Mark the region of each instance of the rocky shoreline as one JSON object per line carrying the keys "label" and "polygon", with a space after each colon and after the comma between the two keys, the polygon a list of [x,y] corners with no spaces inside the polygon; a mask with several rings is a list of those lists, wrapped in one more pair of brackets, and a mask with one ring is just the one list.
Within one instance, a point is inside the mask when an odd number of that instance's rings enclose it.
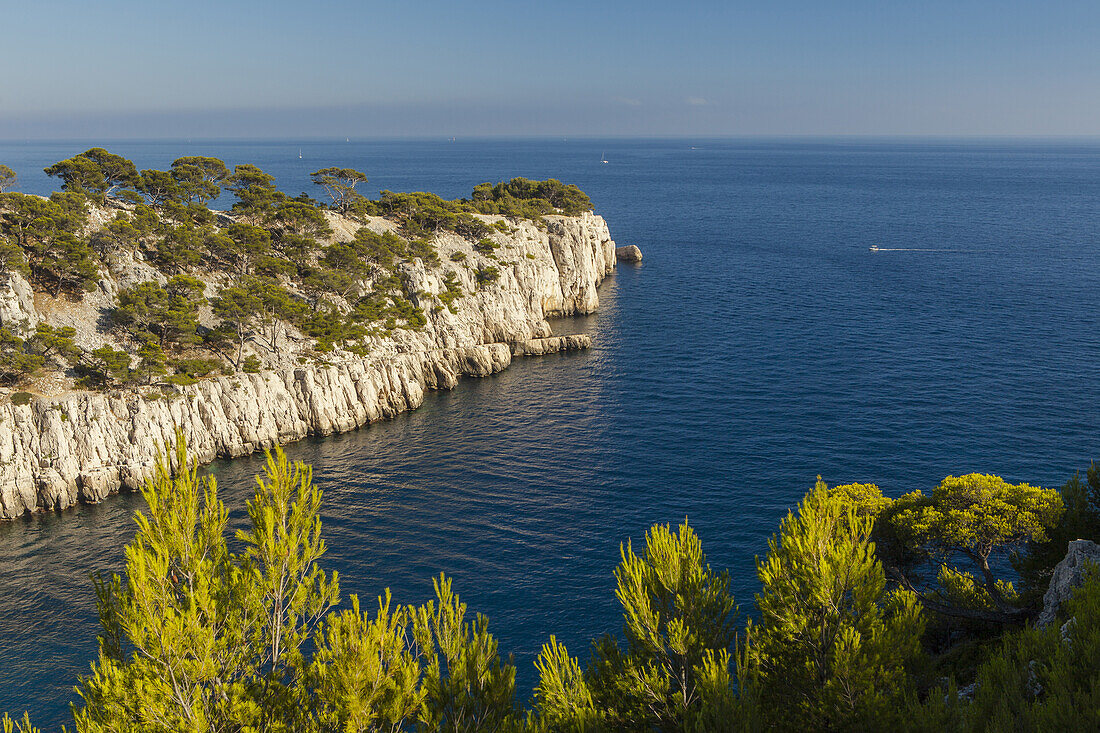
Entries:
{"label": "rocky shoreline", "polygon": [[[453,389],[460,376],[487,376],[507,368],[514,356],[539,355],[588,347],[591,339],[583,335],[553,335],[546,317],[591,313],[598,305],[597,286],[615,268],[615,245],[601,216],[586,214],[579,217],[548,217],[544,228],[525,223],[512,234],[507,249],[515,258],[491,287],[478,289],[472,281],[465,284],[470,295],[457,301],[455,310],[436,313],[422,331],[398,334],[377,344],[366,357],[218,377],[153,395],[133,391],[77,392],[55,397],[35,397],[26,404],[0,403],[0,519],[12,519],[28,512],[64,509],[80,502],[97,502],[118,491],[136,489],[151,473],[159,450],[180,428],[199,461],[240,456],[310,436],[342,432],[419,407],[428,389]],[[426,294],[439,291],[434,274],[410,264],[408,274]],[[444,237],[437,245],[443,255],[469,247],[460,237]]]}

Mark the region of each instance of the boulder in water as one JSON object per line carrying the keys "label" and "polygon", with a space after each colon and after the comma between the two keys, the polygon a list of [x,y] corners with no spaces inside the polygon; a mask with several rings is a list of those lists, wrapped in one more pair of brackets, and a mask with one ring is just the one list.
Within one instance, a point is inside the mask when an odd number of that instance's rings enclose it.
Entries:
{"label": "boulder in water", "polygon": [[635,245],[627,245],[625,246],[617,247],[615,251],[616,257],[619,261],[633,263],[637,263],[642,261],[642,254],[639,248]]}

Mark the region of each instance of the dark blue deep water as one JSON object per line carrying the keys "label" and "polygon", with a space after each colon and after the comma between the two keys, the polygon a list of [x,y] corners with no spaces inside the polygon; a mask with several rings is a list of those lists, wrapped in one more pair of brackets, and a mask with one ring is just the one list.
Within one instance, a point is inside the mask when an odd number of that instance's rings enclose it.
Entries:
{"label": "dark blue deep water", "polygon": [[[166,167],[175,156],[200,154],[259,164],[291,194],[310,189],[307,172],[329,165],[358,167],[369,174],[368,194],[383,188],[465,195],[476,183],[520,176],[574,181],[589,193],[620,244],[638,244],[646,256],[642,266],[623,266],[602,286],[599,314],[555,324],[558,331],[592,333],[595,346],[588,352],[517,361],[507,372],[430,395],[422,409],[353,433],[291,446],[290,456],[313,463],[324,490],[329,568],[340,571],[342,591],[372,598],[388,585],[399,602],[425,601],[438,571],[448,572],[471,609],[487,613],[504,651],[516,653],[523,696],[535,682],[531,661],[552,632],[584,657],[589,639],[619,628],[612,573],[622,540],[641,537],[651,523],[689,521],[699,530],[712,565],[731,569],[742,610],[751,612],[755,561],[780,519],[820,474],[830,481],[876,481],[890,494],[931,487],[946,474],[983,470],[1046,486],[1058,485],[1100,453],[1100,145],[1062,143],[566,141],[279,143],[121,143],[108,146],[145,167]],[[118,569],[139,501],[126,495],[106,503],[0,525],[0,710],[30,710],[41,726],[63,722],[75,680],[95,656],[96,619],[89,571]],[[19,170],[25,192],[48,192],[51,182],[34,170],[88,147],[75,144],[0,144],[0,161]],[[223,497],[239,517],[259,459],[215,464]]]}

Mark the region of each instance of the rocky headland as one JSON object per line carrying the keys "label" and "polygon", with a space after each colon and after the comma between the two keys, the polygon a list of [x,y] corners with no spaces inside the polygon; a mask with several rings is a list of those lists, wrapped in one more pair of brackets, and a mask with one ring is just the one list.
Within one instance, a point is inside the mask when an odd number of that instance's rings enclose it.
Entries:
{"label": "rocky headland", "polygon": [[[310,350],[307,339],[290,324],[284,324],[283,349],[264,349],[261,339],[252,339],[245,348],[262,362],[261,370],[204,378],[190,385],[84,390],[59,373],[39,378],[28,393],[8,389],[0,400],[0,519],[10,519],[32,511],[64,509],[78,502],[98,502],[114,492],[138,487],[152,471],[158,452],[180,429],[199,460],[238,456],[310,436],[346,431],[420,406],[428,389],[452,389],[461,376],[485,376],[507,368],[513,358],[588,347],[587,335],[554,335],[547,317],[590,313],[598,307],[597,285],[615,268],[616,248],[603,218],[590,212],[572,216],[548,215],[539,220],[509,220],[492,231],[493,252],[453,232],[443,232],[431,239],[443,269],[413,257],[397,266],[413,305],[423,308],[425,323],[417,329],[398,329],[366,339],[366,351],[355,355],[339,349],[322,355]],[[77,345],[85,350],[120,343],[121,336],[102,325],[120,290],[148,280],[164,282],[167,278],[131,252],[116,251],[106,258],[94,289],[75,301],[38,292],[17,271],[0,274],[0,325],[28,333],[38,323],[73,328]],[[362,226],[378,232],[395,231],[395,223],[379,216],[356,221],[325,211],[334,242],[351,240]],[[201,275],[209,297],[227,284],[226,275]],[[463,295],[441,308],[436,301],[457,282]],[[105,225],[112,212],[92,209],[91,226]],[[489,283],[478,278],[482,262],[500,273]],[[492,226],[505,217],[479,214],[475,217]],[[202,319],[212,318],[206,306]]]}

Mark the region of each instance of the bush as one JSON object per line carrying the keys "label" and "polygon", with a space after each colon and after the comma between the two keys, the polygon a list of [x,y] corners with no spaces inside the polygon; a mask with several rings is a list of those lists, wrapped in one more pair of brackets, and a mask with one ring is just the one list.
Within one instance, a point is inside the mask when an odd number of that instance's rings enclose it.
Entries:
{"label": "bush", "polygon": [[453,272],[448,272],[443,281],[444,291],[437,296],[442,303],[453,313],[457,313],[457,309],[453,304],[457,299],[462,297],[463,293],[461,286],[457,281]]}
{"label": "bush", "polygon": [[43,365],[45,361],[43,356],[31,352],[28,348],[29,344],[12,333],[6,328],[0,327],[0,384],[9,385],[14,385],[35,374]]}
{"label": "bush", "polygon": [[258,373],[262,367],[260,360],[255,355],[251,355],[244,359],[242,366],[242,371],[249,373]]}
{"label": "bush", "polygon": [[466,252],[456,251],[451,254],[450,259],[455,262],[461,262],[468,258]]}
{"label": "bush", "polygon": [[207,376],[222,368],[223,364],[222,359],[212,358],[182,358],[171,361],[171,364],[176,371],[176,376],[182,375],[190,378],[193,380]]}
{"label": "bush", "polygon": [[475,278],[479,287],[498,280],[499,278],[499,271],[497,267],[491,266],[479,266],[475,273]]}
{"label": "bush", "polygon": [[501,246],[489,239],[480,239],[474,246],[475,251],[488,256]]}
{"label": "bush", "polygon": [[18,406],[23,406],[27,405],[32,401],[33,395],[28,392],[22,391],[20,392],[16,392],[11,395],[11,403]]}

